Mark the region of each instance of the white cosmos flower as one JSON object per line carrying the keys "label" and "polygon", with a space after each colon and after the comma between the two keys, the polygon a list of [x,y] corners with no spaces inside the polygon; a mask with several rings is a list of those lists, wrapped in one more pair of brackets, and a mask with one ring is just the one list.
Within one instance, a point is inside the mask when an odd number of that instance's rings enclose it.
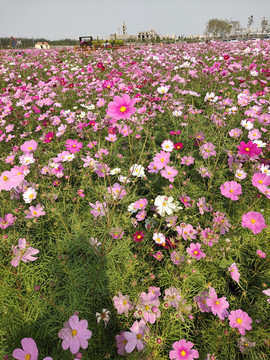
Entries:
{"label": "white cosmos flower", "polygon": [[27,203],[31,203],[36,197],[37,193],[34,188],[31,187],[27,189],[23,194],[23,198],[26,204]]}
{"label": "white cosmos flower", "polygon": [[154,233],[153,235],[153,239],[157,244],[162,245],[160,244],[165,244],[166,240],[165,236],[161,233]]}
{"label": "white cosmos flower", "polygon": [[130,172],[131,172],[133,176],[140,177],[144,177],[145,175],[145,171],[144,173],[145,168],[141,165],[135,164],[130,168]]}
{"label": "white cosmos flower", "polygon": [[110,170],[109,174],[111,175],[115,175],[121,172],[121,168],[115,168],[111,170]]}
{"label": "white cosmos flower", "polygon": [[175,200],[171,197],[163,196],[157,196],[155,200],[154,205],[157,207],[157,211],[160,216],[164,216],[165,214],[170,215],[175,211],[179,209],[183,209],[180,207],[178,207],[178,203],[176,202],[173,201]]}
{"label": "white cosmos flower", "polygon": [[253,140],[252,142],[256,144],[258,144],[256,145],[260,148],[267,147],[265,146],[268,145],[261,140]]}

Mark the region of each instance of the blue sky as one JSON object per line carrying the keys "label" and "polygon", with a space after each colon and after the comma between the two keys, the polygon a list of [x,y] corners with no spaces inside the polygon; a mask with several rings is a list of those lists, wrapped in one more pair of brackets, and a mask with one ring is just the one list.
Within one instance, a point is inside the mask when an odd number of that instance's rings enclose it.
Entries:
{"label": "blue sky", "polygon": [[239,20],[242,26],[247,26],[248,17],[253,14],[254,20],[253,27],[260,27],[261,19],[265,16],[270,23],[270,0],[152,0],[0,0],[0,37],[12,36],[33,38],[42,37],[51,40],[69,38],[77,39],[81,35],[90,35],[102,37],[118,32],[118,27],[122,27],[123,21],[126,21],[128,34],[136,34],[140,31],[153,29],[162,35],[169,34],[184,35],[195,34],[203,34],[207,21],[213,18],[233,20]]}

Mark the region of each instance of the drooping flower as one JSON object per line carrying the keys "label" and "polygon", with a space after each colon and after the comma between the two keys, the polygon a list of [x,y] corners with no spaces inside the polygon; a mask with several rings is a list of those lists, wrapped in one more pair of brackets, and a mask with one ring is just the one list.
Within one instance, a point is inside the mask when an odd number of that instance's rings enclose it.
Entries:
{"label": "drooping flower", "polygon": [[22,349],[18,348],[14,350],[12,354],[13,358],[17,359],[18,360],[37,360],[38,358],[38,349],[35,342],[32,338],[23,338],[21,341]]}
{"label": "drooping flower", "polygon": [[103,309],[101,313],[96,312],[97,321],[98,325],[102,319],[104,321],[105,329],[110,319],[110,311],[107,309]]}
{"label": "drooping flower", "polygon": [[195,359],[199,357],[199,354],[197,350],[191,348],[195,345],[193,343],[188,341],[188,343],[185,339],[181,339],[180,341],[175,342],[172,346],[174,350],[170,350],[169,356],[171,360],[191,360]]}
{"label": "drooping flower", "polygon": [[136,108],[134,106],[135,102],[136,104],[136,99],[130,99],[129,95],[125,94],[122,97],[118,96],[114,96],[114,97],[113,101],[108,104],[107,115],[117,120],[124,119],[128,119],[136,112]]}
{"label": "drooping flower", "polygon": [[76,354],[79,351],[80,347],[84,349],[88,348],[88,342],[87,340],[91,338],[92,332],[87,329],[88,325],[88,321],[84,320],[79,321],[78,315],[72,315],[67,323],[65,323],[65,327],[59,331],[58,336],[63,340],[62,344],[62,348],[66,351],[69,347],[72,354]]}
{"label": "drooping flower", "polygon": [[237,267],[235,263],[234,263],[228,268],[228,272],[229,271],[232,278],[234,280],[238,283],[239,283],[239,279],[241,274],[239,272]]}
{"label": "drooping flower", "polygon": [[20,261],[27,263],[30,261],[34,261],[37,260],[37,257],[32,256],[35,255],[40,252],[38,251],[40,250],[35,249],[32,247],[28,247],[26,243],[26,239],[24,238],[20,238],[18,241],[18,246],[12,246],[13,255],[15,255],[15,258],[11,260],[11,265],[15,267],[17,267],[18,266]]}
{"label": "drooping flower", "polygon": [[237,328],[239,331],[241,335],[245,335],[246,331],[244,330],[251,330],[253,326],[249,325],[252,323],[252,319],[250,318],[248,314],[240,309],[239,309],[235,311],[231,311],[231,312],[228,318],[229,320],[229,325],[233,328]]}
{"label": "drooping flower", "polygon": [[253,212],[251,211],[242,216],[242,227],[246,227],[252,230],[253,234],[257,234],[261,232],[263,228],[267,227],[263,215],[257,212]]}

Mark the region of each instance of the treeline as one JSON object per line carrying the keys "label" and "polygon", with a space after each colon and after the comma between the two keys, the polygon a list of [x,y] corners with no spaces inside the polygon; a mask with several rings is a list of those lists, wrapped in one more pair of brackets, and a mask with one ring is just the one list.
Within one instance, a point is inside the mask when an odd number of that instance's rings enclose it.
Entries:
{"label": "treeline", "polygon": [[12,39],[7,37],[3,37],[1,38],[0,39],[0,49],[17,48],[34,48],[35,44],[38,42],[46,42],[51,46],[69,46],[78,45],[79,41],[79,40],[72,39],[52,40],[48,40],[44,38],[16,38],[14,42]]}

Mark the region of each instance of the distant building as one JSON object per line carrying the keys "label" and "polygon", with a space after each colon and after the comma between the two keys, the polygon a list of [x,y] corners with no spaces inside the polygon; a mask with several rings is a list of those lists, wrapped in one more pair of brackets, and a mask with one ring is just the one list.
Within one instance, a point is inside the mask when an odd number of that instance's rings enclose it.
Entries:
{"label": "distant building", "polygon": [[139,41],[141,41],[157,39],[158,35],[155,30],[152,30],[148,31],[143,31],[139,32],[138,36],[137,36]]}
{"label": "distant building", "polygon": [[128,35],[127,30],[127,26],[125,22],[123,22],[122,29],[122,34],[120,34],[120,28],[118,28],[118,34],[111,34],[110,37],[111,40],[129,40],[131,39],[136,40],[137,38],[137,36],[135,35]]}
{"label": "distant building", "polygon": [[46,42],[42,43],[43,42],[38,42],[35,44],[35,48],[38,49],[50,49],[50,45]]}

